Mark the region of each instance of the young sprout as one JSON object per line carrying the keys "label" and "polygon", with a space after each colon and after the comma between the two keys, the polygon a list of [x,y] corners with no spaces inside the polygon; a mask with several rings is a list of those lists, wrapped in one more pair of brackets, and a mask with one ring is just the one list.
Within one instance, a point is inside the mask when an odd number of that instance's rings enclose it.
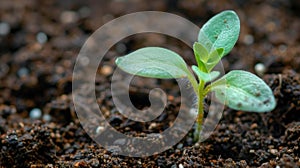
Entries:
{"label": "young sprout", "polygon": [[[176,78],[187,78],[190,82],[198,98],[198,107],[197,126],[194,137],[198,139],[202,128],[204,108],[204,100],[209,92],[214,92],[217,100],[233,109],[238,110],[254,112],[267,112],[273,110],[276,104],[272,91],[269,87],[263,80],[251,73],[240,70],[233,70],[226,74],[218,80],[214,81],[221,73],[217,71],[213,71],[214,67],[219,63],[222,58],[230,52],[238,39],[240,28],[240,21],[235,11],[227,10],[216,15],[207,22],[201,29],[198,35],[198,41],[194,43],[193,48],[197,66],[193,64],[191,68],[198,78],[198,82],[181,56],[170,50],[158,47],[150,47],[142,48],[122,57],[116,59],[117,66],[126,72],[145,77],[165,79]],[[172,74],[169,73],[171,70]]]}

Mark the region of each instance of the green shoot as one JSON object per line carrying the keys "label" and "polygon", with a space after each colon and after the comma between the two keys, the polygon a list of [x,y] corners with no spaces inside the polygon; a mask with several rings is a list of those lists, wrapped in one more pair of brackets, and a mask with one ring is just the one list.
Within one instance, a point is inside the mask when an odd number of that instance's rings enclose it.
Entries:
{"label": "green shoot", "polygon": [[[128,73],[145,77],[165,79],[176,78],[188,78],[198,98],[198,106],[197,127],[194,136],[197,141],[202,130],[204,107],[204,100],[209,92],[214,92],[217,100],[233,109],[238,110],[254,112],[267,112],[273,110],[276,104],[272,91],[264,81],[253,74],[242,70],[233,70],[226,74],[218,80],[214,81],[221,73],[217,71],[212,71],[216,65],[220,62],[222,58],[230,52],[237,41],[240,30],[240,22],[237,14],[233,11],[228,10],[220,13],[211,18],[201,29],[198,36],[198,42],[194,43],[193,48],[196,61],[198,65],[193,65],[191,68],[198,79],[197,81],[194,76],[181,56],[172,51],[158,47],[148,47],[140,49],[122,57],[117,58],[116,62],[117,66]],[[211,82],[210,85],[206,83]]]}

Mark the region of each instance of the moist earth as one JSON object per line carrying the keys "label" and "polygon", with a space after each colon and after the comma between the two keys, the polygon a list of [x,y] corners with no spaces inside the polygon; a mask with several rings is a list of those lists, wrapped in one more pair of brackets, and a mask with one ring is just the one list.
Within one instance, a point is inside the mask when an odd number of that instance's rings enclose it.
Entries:
{"label": "moist earth", "polygon": [[[300,46],[300,6],[298,0],[252,0],[248,1],[234,0],[190,0],[116,1],[72,1],[2,0],[0,4],[0,143],[0,167],[173,167],[292,167],[300,167],[300,151],[299,147],[300,137]],[[137,11],[152,10],[174,13],[188,19],[200,27],[215,14],[226,9],[235,10],[241,19],[241,33],[237,44],[229,55],[221,60],[226,72],[235,69],[241,69],[258,74],[271,87],[277,102],[276,108],[268,113],[249,113],[226,108],[219,124],[209,138],[201,143],[193,143],[193,129],[177,144],[167,151],[147,157],[137,158],[120,156],[103,148],[92,140],[83,129],[76,115],[72,99],[72,72],[81,47],[89,36],[102,25],[117,17]],[[98,69],[95,83],[97,102],[107,121],[120,132],[135,136],[142,136],[146,133],[158,133],[168,128],[174,121],[177,116],[180,103],[180,90],[175,80],[164,80],[148,79],[136,77],[130,88],[130,98],[137,108],[142,109],[149,106],[148,94],[152,88],[161,87],[168,95],[168,103],[163,113],[153,121],[144,123],[132,121],[118,113],[112,101],[110,90],[111,75],[116,67],[114,63],[116,57],[146,46],[159,46],[168,48],[180,54],[190,65],[195,64],[192,50],[182,42],[171,37],[153,33],[145,33],[125,38],[110,49]],[[264,73],[255,71],[255,66],[261,62],[265,67]]]}

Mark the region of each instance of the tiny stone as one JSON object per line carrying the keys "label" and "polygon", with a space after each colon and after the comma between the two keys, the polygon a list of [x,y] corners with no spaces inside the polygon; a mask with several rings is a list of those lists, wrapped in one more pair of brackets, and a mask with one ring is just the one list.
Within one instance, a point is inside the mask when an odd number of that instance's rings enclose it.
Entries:
{"label": "tiny stone", "polygon": [[101,73],[104,75],[110,75],[111,74],[113,70],[111,66],[107,65],[104,65],[101,69]]}
{"label": "tiny stone", "polygon": [[270,153],[272,153],[274,155],[278,153],[278,150],[276,149],[270,149]]}
{"label": "tiny stone", "polygon": [[72,11],[65,11],[61,14],[60,18],[61,22],[66,24],[71,23],[73,23],[77,21],[78,20],[78,16],[76,12]]}
{"label": "tiny stone", "polygon": [[109,155],[105,154],[103,155],[104,159],[108,159],[109,157]]}
{"label": "tiny stone", "polygon": [[42,116],[42,112],[39,108],[35,108],[31,110],[29,115],[31,119],[38,119]]}
{"label": "tiny stone", "polygon": [[265,65],[261,63],[257,63],[254,68],[256,73],[260,76],[263,76],[266,71],[266,69]]}
{"label": "tiny stone", "polygon": [[99,134],[103,132],[105,128],[102,126],[98,126],[96,130],[96,134]]}
{"label": "tiny stone", "polygon": [[181,164],[179,164],[179,168],[183,168],[185,167]]}
{"label": "tiny stone", "polygon": [[151,130],[157,127],[157,123],[151,123],[149,126],[150,131]]}
{"label": "tiny stone", "polygon": [[251,153],[255,153],[255,150],[252,149],[248,152]]}
{"label": "tiny stone", "polygon": [[249,34],[245,35],[244,39],[243,40],[243,41],[246,45],[250,45],[253,44],[254,40],[254,37],[252,35]]}
{"label": "tiny stone", "polygon": [[200,144],[199,143],[195,143],[195,145],[194,145],[197,150],[200,146]]}
{"label": "tiny stone", "polygon": [[29,70],[28,69],[23,67],[24,68],[20,68],[17,73],[19,77],[21,77],[28,76],[29,72]]}
{"label": "tiny stone", "polygon": [[184,144],[180,143],[177,145],[177,149],[182,149],[183,145]]}
{"label": "tiny stone", "polygon": [[255,123],[253,123],[250,127],[250,129],[254,129],[258,127],[259,126]]}
{"label": "tiny stone", "polygon": [[10,25],[9,24],[5,22],[1,22],[0,25],[0,35],[5,36],[3,35],[7,35],[10,31]]}
{"label": "tiny stone", "polygon": [[50,114],[44,114],[43,116],[43,120],[47,122],[51,121],[51,117],[52,118]]}
{"label": "tiny stone", "polygon": [[177,168],[177,165],[175,164],[170,167],[172,168]]}
{"label": "tiny stone", "polygon": [[47,163],[46,168],[54,168],[53,164],[48,164]]}
{"label": "tiny stone", "polygon": [[41,44],[43,44],[47,42],[48,40],[48,38],[46,34],[42,32],[39,32],[36,36],[36,40]]}

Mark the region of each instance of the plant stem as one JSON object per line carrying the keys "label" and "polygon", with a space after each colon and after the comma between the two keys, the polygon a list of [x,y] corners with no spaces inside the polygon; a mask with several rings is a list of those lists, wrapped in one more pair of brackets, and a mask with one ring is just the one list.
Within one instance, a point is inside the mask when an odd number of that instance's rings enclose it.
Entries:
{"label": "plant stem", "polygon": [[198,94],[198,86],[196,85],[198,85],[197,81],[192,74],[188,73],[188,76],[187,77],[189,81],[190,81],[193,88],[196,94]]}
{"label": "plant stem", "polygon": [[199,139],[200,133],[202,129],[203,120],[204,112],[204,95],[205,97],[204,90],[205,82],[202,80],[199,81],[198,94],[198,110],[197,123],[197,127],[195,131],[194,138],[195,141],[198,141]]}

